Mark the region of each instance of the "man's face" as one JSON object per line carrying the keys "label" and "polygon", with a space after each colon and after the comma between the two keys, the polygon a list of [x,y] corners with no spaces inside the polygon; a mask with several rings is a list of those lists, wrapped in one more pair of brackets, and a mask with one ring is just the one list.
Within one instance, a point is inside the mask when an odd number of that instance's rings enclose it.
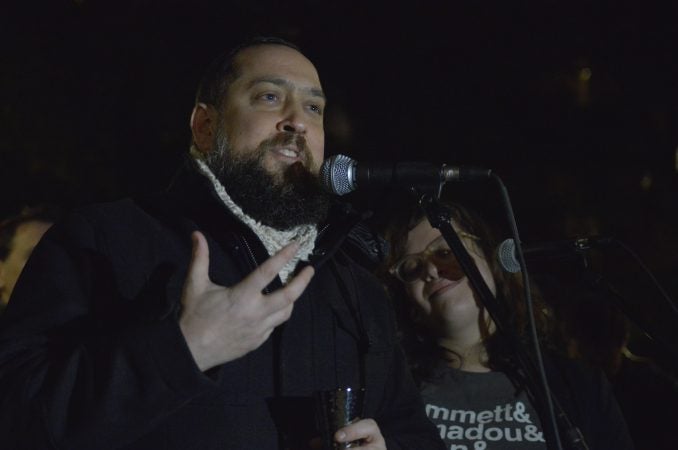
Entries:
{"label": "man's face", "polygon": [[324,99],[315,69],[309,61],[295,50],[280,45],[265,45],[244,50],[236,59],[236,78],[229,87],[222,108],[216,116],[216,127],[206,161],[231,197],[248,215],[266,225],[283,230],[306,224],[318,224],[326,217],[329,206],[329,195],[322,189],[318,174],[324,151],[323,113]]}
{"label": "man's face", "polygon": [[317,72],[310,61],[294,49],[279,45],[261,45],[245,49],[236,57],[235,64],[238,75],[228,88],[222,109],[219,115],[218,131],[227,137],[232,159],[244,159],[259,158],[264,169],[279,182],[279,174],[295,163],[300,163],[313,173],[318,173],[324,156],[324,139],[323,116],[325,101]]}
{"label": "man's face", "polygon": [[19,225],[17,228],[10,244],[10,251],[7,257],[4,261],[0,261],[0,301],[6,305],[22,270],[34,248],[44,234],[52,224],[39,221],[29,221]]}

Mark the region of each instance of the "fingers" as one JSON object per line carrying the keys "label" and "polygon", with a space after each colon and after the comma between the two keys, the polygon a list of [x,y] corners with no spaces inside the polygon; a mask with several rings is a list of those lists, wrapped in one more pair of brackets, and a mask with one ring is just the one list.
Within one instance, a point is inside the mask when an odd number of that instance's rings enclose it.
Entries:
{"label": "fingers", "polygon": [[253,295],[262,291],[278,274],[288,261],[292,259],[298,250],[298,244],[294,242],[285,246],[275,254],[269,258],[262,264],[245,278],[241,283],[243,288],[251,289],[253,290],[245,293],[248,295]]}
{"label": "fingers", "polygon": [[308,285],[314,274],[314,270],[312,266],[308,266],[303,269],[282,288],[267,296],[268,303],[279,304],[280,308],[283,308],[292,303],[301,295]]}
{"label": "fingers", "polygon": [[[288,262],[293,258],[298,248],[298,244],[290,243],[267,260],[240,282],[231,288],[229,296],[235,299],[239,298],[264,300],[263,304],[259,302],[258,313],[259,318],[266,327],[274,327],[289,319],[294,301],[301,295],[313,276],[314,272],[313,268],[309,266],[302,270],[283,287],[263,298],[262,291],[268,285],[284,266]],[[184,298],[191,298],[205,292],[209,287],[213,286],[209,278],[209,250],[206,239],[202,233],[197,231],[192,233],[193,251],[184,288]]]}
{"label": "fingers", "polygon": [[285,297],[290,302],[294,301],[301,295],[308,285],[315,272],[313,266],[307,266],[298,273],[284,288],[276,293]]}
{"label": "fingers", "polygon": [[191,234],[192,244],[192,255],[188,270],[186,282],[186,289],[201,289],[209,280],[209,249],[204,235],[200,231],[196,231]]}
{"label": "fingers", "polygon": [[384,439],[376,422],[372,419],[363,419],[342,428],[337,431],[334,436],[335,440],[340,443],[361,440],[361,444],[358,448],[381,449],[386,450]]}
{"label": "fingers", "polygon": [[269,308],[269,312],[265,320],[265,324],[269,327],[273,328],[288,320],[292,312],[294,302],[299,298],[314,275],[314,270],[311,266],[307,266],[300,272],[284,287],[266,297],[266,303]]}

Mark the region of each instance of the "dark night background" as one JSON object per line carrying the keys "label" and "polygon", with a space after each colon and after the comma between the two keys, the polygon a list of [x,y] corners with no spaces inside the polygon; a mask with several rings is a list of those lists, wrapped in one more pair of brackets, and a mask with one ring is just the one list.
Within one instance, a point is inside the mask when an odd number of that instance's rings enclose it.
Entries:
{"label": "dark night background", "polygon": [[[196,85],[203,68],[214,56],[252,34],[278,35],[297,42],[318,67],[329,102],[326,120],[327,154],[345,153],[359,160],[418,160],[489,167],[501,176],[511,196],[523,242],[553,240],[590,234],[613,235],[633,249],[674,299],[678,294],[674,263],[678,252],[676,195],[678,191],[678,15],[673,2],[532,1],[528,2],[424,2],[414,3],[242,0],[230,2],[115,1],[75,0],[13,3],[2,8],[0,34],[0,217],[11,215],[30,203],[57,202],[72,206],[160,189],[166,184],[186,151],[190,137],[188,122]],[[596,263],[621,296],[632,319],[648,326],[674,351],[676,317],[628,253],[612,250],[593,255]],[[639,448],[666,448],[671,424],[659,411],[671,383],[652,371],[648,379],[618,383],[630,399],[625,407]],[[494,185],[450,186],[446,194],[472,197],[492,217],[503,218],[499,198]],[[634,332],[631,343],[662,361],[663,369],[675,374],[675,361]],[[567,297],[563,292],[577,292],[565,275],[580,272],[557,268],[543,277],[564,288],[553,298]],[[380,203],[355,197],[358,205],[378,207]],[[590,311],[582,313],[582,321],[600,319]],[[648,399],[639,385],[657,388]],[[593,310],[607,308],[595,303],[612,301],[595,297]]]}

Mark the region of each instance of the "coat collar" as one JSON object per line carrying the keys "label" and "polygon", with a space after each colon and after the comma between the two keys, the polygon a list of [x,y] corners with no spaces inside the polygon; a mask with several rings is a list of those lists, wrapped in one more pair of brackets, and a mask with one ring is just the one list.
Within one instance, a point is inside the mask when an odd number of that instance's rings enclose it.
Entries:
{"label": "coat collar", "polygon": [[[210,181],[200,173],[192,157],[188,157],[179,169],[166,190],[167,206],[180,214],[193,220],[199,228],[211,233],[222,234],[226,230],[244,236],[248,242],[255,243],[253,252],[258,264],[262,262],[268,255],[258,236],[232,213],[219,198]],[[349,204],[335,200],[332,204],[326,222],[319,226],[314,249],[309,258],[309,263],[317,269],[336,253],[348,239],[350,246],[365,254],[370,252],[371,245],[364,238],[364,227],[358,225],[370,214],[361,214]],[[363,230],[359,233],[354,230]]]}

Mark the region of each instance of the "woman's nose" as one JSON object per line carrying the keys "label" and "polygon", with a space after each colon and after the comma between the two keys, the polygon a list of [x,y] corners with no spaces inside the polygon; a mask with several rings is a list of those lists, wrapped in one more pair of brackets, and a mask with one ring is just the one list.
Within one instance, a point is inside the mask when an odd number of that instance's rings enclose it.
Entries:
{"label": "woman's nose", "polygon": [[424,263],[424,267],[422,275],[423,280],[427,282],[439,278],[438,269],[435,264],[428,259],[426,259]]}

